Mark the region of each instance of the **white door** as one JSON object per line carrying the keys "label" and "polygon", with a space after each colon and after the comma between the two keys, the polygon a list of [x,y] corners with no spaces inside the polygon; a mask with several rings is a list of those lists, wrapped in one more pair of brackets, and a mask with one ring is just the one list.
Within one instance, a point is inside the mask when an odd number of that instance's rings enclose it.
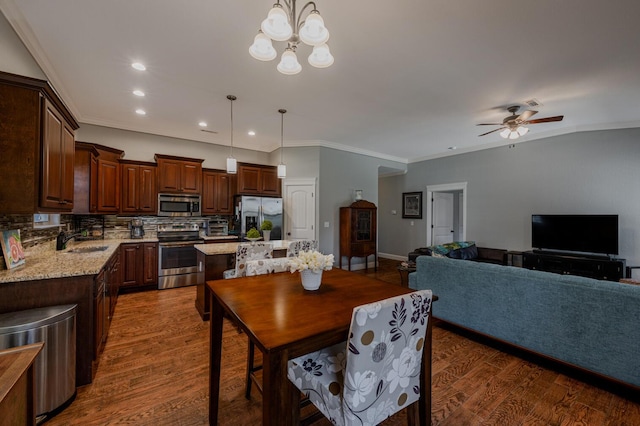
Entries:
{"label": "white door", "polygon": [[444,244],[446,243],[453,242],[454,231],[453,226],[453,198],[455,196],[451,193],[434,192],[432,205],[433,213],[432,236],[432,241],[434,245]]}
{"label": "white door", "polygon": [[284,196],[285,234],[282,239],[290,240],[309,239],[316,240],[315,223],[315,179],[306,179],[304,180],[286,180],[284,183]]}

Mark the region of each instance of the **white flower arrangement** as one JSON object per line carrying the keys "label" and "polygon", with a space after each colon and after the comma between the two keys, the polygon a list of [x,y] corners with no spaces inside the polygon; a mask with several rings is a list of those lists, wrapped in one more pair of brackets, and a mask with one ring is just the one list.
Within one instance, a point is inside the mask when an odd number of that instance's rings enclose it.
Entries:
{"label": "white flower arrangement", "polygon": [[319,272],[323,270],[331,270],[333,266],[334,260],[333,254],[326,255],[314,250],[312,251],[303,251],[299,252],[298,256],[290,258],[290,272],[293,273],[298,271],[309,270],[315,272]]}

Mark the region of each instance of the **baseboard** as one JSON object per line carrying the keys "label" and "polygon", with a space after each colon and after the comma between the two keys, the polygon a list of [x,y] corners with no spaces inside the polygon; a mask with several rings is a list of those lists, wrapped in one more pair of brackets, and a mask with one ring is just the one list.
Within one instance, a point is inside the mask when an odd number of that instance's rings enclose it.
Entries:
{"label": "baseboard", "polygon": [[378,253],[378,257],[383,258],[401,261],[405,261],[408,259],[406,255],[404,256],[387,253]]}

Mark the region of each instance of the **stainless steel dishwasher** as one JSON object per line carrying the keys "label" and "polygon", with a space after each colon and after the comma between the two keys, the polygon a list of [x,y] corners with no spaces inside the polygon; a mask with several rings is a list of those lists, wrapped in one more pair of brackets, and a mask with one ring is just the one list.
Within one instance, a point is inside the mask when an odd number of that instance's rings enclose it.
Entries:
{"label": "stainless steel dishwasher", "polygon": [[44,347],[35,360],[35,392],[36,414],[38,422],[45,420],[72,401],[76,391],[76,320],[77,304],[37,308],[9,313],[0,314],[0,349],[6,349],[44,341]]}

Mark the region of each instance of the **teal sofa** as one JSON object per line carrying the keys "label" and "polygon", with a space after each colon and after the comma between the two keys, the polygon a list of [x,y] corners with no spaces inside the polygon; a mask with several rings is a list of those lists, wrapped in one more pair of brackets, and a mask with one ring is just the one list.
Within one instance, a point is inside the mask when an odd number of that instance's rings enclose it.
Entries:
{"label": "teal sofa", "polygon": [[433,317],[452,324],[535,353],[579,368],[616,383],[621,383],[636,390],[640,389],[640,286],[492,264],[471,262],[455,259],[421,256],[417,258],[417,270],[409,275],[409,287],[415,289],[431,289],[439,299],[433,308]]}

